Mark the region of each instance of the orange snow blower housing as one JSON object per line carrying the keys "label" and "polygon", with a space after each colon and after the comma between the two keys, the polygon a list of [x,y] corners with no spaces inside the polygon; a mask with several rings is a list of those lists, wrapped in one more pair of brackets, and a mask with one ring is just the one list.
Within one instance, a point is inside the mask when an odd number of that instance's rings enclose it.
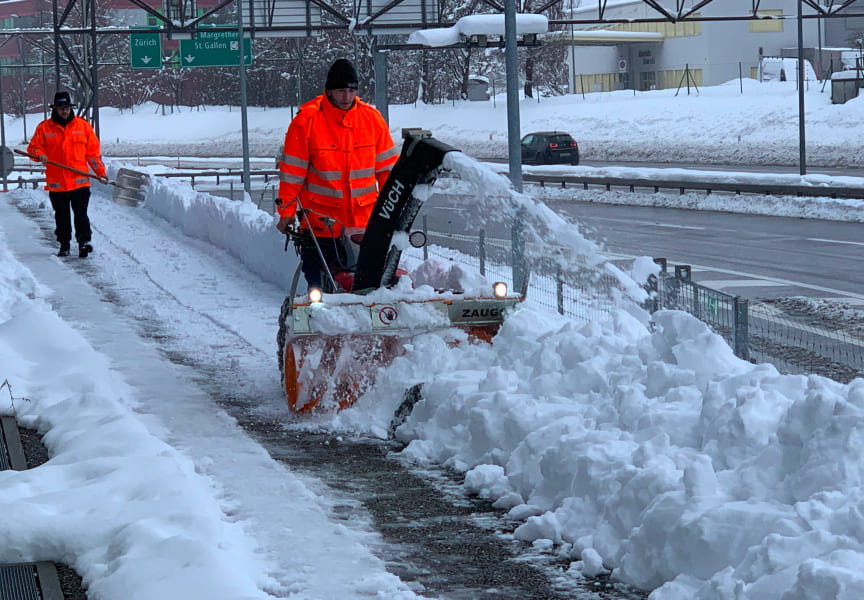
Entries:
{"label": "orange snow blower housing", "polygon": [[[453,291],[413,294],[392,289],[401,274],[398,267],[404,240],[393,241],[394,235],[405,235],[416,248],[426,243],[423,232],[408,233],[423,201],[412,193],[417,184],[433,184],[446,153],[455,150],[431,137],[427,131],[408,129],[402,131],[405,140],[401,154],[380,193],[365,231],[345,230],[340,238],[340,263],[323,273],[324,290],[310,289],[308,297],[295,297],[301,266],[295,273],[290,294],[283,304],[279,320],[278,359],[288,406],[296,412],[338,410],[352,405],[374,382],[376,372],[404,352],[404,344],[414,336],[432,331],[462,330],[447,337],[452,344],[461,340],[489,342],[497,332],[507,311],[520,302],[524,296],[508,296],[503,283],[482,297],[468,297]],[[316,242],[296,231],[288,231],[295,244]]]}

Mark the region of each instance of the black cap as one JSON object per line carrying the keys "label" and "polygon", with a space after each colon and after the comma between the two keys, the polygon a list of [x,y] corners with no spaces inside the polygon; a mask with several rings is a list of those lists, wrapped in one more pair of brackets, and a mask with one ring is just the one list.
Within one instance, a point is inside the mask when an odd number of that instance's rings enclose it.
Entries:
{"label": "black cap", "polygon": [[68,106],[72,107],[76,105],[72,101],[71,96],[68,92],[64,91],[60,91],[55,94],[53,102],[50,107],[55,107]]}
{"label": "black cap", "polygon": [[351,62],[345,59],[338,59],[330,67],[325,85],[325,90],[349,88],[357,89],[359,82],[356,71]]}

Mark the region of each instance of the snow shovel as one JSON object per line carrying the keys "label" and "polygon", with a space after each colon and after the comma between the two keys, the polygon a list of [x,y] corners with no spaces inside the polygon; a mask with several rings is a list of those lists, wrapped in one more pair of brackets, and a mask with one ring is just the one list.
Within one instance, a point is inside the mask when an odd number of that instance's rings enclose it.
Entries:
{"label": "snow shovel", "polygon": [[[134,193],[133,198],[129,199],[129,194],[118,194],[115,190],[114,201],[120,204],[131,206],[137,206],[138,202],[144,198],[140,198],[141,193],[140,187],[132,187],[118,183],[115,181],[109,181],[106,183],[126,192]],[[93,178],[99,179],[99,176],[64,164],[46,159],[45,163],[68,170],[77,174]],[[41,161],[38,156],[18,149],[13,150],[17,154]]]}

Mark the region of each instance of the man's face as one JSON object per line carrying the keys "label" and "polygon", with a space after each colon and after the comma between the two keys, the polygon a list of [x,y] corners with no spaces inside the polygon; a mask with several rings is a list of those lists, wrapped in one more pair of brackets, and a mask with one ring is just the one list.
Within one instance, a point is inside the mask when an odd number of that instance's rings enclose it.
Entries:
{"label": "man's face", "polygon": [[342,110],[348,110],[353,106],[357,93],[357,89],[353,88],[339,88],[326,91],[327,97],[334,106]]}
{"label": "man's face", "polygon": [[66,119],[70,114],[73,108],[69,105],[65,105],[63,106],[55,106],[54,108],[57,112],[60,117]]}

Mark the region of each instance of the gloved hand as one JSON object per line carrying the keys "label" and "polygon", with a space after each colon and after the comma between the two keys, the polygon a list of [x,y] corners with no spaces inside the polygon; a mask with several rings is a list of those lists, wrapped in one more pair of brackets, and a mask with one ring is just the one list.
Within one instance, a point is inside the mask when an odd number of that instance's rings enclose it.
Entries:
{"label": "gloved hand", "polygon": [[281,233],[286,234],[289,229],[293,229],[296,224],[296,216],[289,217],[280,219],[276,226]]}
{"label": "gloved hand", "polygon": [[48,159],[47,155],[43,154],[41,154],[36,157],[38,161],[44,164],[47,163]]}
{"label": "gloved hand", "polygon": [[97,178],[98,181],[104,185],[107,185],[109,182],[109,180],[107,176],[101,176]]}

